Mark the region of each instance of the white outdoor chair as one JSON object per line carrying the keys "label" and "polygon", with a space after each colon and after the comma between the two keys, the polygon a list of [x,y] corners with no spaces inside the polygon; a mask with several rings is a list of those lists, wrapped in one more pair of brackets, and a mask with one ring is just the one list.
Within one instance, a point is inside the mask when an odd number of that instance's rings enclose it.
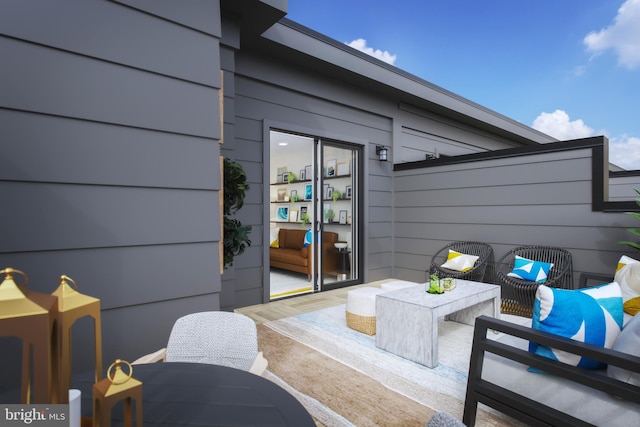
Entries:
{"label": "white outdoor chair", "polygon": [[212,311],[189,314],[178,319],[175,323],[170,334],[167,347],[135,360],[133,364],[164,362],[176,362],[207,363],[231,367],[262,375],[268,364],[262,353],[258,351],[257,331],[255,323],[252,319],[244,315],[237,313],[218,311]]}

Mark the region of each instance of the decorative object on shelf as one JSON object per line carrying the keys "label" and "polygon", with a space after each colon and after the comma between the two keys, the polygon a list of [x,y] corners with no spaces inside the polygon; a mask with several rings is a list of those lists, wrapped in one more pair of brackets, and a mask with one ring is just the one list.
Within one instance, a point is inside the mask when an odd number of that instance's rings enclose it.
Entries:
{"label": "decorative object on shelf", "polygon": [[352,187],[351,185],[347,185],[345,189],[345,198],[347,199],[351,199],[352,197]]}
{"label": "decorative object on shelf", "polygon": [[298,176],[293,172],[288,172],[287,180],[285,182],[291,183],[297,181],[298,181]]}
{"label": "decorative object on shelf", "polygon": [[[135,412],[136,418],[136,427],[142,427],[143,423],[142,414],[143,414],[142,401],[142,382],[133,377],[133,366],[128,362],[118,358],[107,370],[106,377],[93,385],[93,425],[96,427],[106,427],[111,425],[111,416],[113,407],[121,401],[123,402],[124,416],[124,426],[132,426],[133,416],[132,400],[135,400],[136,404]],[[123,371],[122,365],[128,365],[128,374]]]}
{"label": "decorative object on shelf", "polygon": [[287,207],[278,207],[277,210],[277,215],[276,217],[277,221],[288,221],[289,213],[289,208]]}
{"label": "decorative object on shelf", "polygon": [[285,172],[282,176],[282,182],[285,183],[289,183],[290,177],[290,172]]}
{"label": "decorative object on shelf", "polygon": [[301,212],[300,218],[301,222],[306,225],[310,224],[311,222],[309,214],[306,212],[302,213]]}
{"label": "decorative object on shelf", "polygon": [[335,217],[335,212],[332,210],[334,209],[328,209],[326,212],[326,216],[328,221],[326,222],[331,223],[332,223]]}
{"label": "decorative object on shelf", "polygon": [[224,183],[223,200],[224,230],[223,247],[224,251],[223,256],[223,261],[224,269],[232,265],[234,257],[243,253],[246,247],[251,245],[251,241],[248,236],[252,229],[251,225],[244,225],[237,219],[230,217],[243,207],[246,192],[249,188],[245,171],[239,163],[224,158],[224,174],[223,179]]}
{"label": "decorative object on shelf", "polygon": [[290,201],[293,202],[297,202],[299,199],[299,197],[297,193],[297,190],[291,190],[290,195]]}
{"label": "decorative object on shelf", "polygon": [[331,197],[334,202],[335,202],[342,197],[342,193],[340,191],[333,189],[332,192]]}
{"label": "decorative object on shelf", "polygon": [[327,177],[332,177],[336,176],[337,161],[336,159],[332,159],[327,161],[326,174]]}
{"label": "decorative object on shelf", "polygon": [[333,187],[328,186],[325,193],[325,199],[327,200],[331,200],[333,197]]}
{"label": "decorative object on shelf", "polygon": [[376,153],[379,157],[379,161],[387,161],[388,159],[388,148],[384,146],[377,146],[376,149]]}
{"label": "decorative object on shelf", "polygon": [[277,201],[285,201],[285,199],[287,195],[287,189],[283,188],[279,188],[277,191]]}
{"label": "decorative object on shelf", "polygon": [[[96,298],[79,293],[76,282],[68,276],[61,275],[58,288],[51,294],[57,297],[57,321],[56,321],[58,345],[57,354],[54,355],[54,361],[58,374],[56,380],[61,403],[68,403],[68,391],[71,387],[72,367],[71,349],[72,345],[72,327],[76,320],[87,316],[93,318],[94,328],[94,345],[95,381],[102,379],[102,346],[100,300]],[[69,285],[69,281],[73,284],[73,288]]]}
{"label": "decorative object on shelf", "polygon": [[297,222],[298,220],[298,210],[291,210],[289,217],[289,221],[292,222]]}
{"label": "decorative object on shelf", "polygon": [[429,276],[429,280],[425,285],[425,290],[427,293],[434,294],[442,294],[444,293],[444,289],[442,288],[440,280],[437,274],[435,273],[434,273]]}
{"label": "decorative object on shelf", "polygon": [[347,217],[348,213],[347,210],[340,210],[339,213],[339,223],[342,224],[347,224]]}
{"label": "decorative object on shelf", "polygon": [[306,170],[304,169],[299,171],[299,180],[303,181],[307,179],[306,174]]}
{"label": "decorative object on shelf", "polygon": [[313,194],[313,185],[311,184],[307,184],[306,183],[305,188],[304,200],[312,200]]}
{"label": "decorative object on shelf", "polygon": [[324,203],[323,208],[323,223],[327,223],[329,222],[328,217],[328,211],[331,210],[331,204],[329,203]]}
{"label": "decorative object on shelf", "polygon": [[287,173],[287,167],[280,167],[277,169],[277,173],[276,178],[277,183],[283,183],[284,174]]}
{"label": "decorative object on shelf", "polygon": [[350,173],[350,166],[349,162],[342,162],[337,164],[337,175],[340,176],[349,175]]}
{"label": "decorative object on shelf", "polygon": [[305,178],[308,180],[312,180],[313,178],[313,170],[312,165],[306,165],[305,168]]}
{"label": "decorative object on shelf", "polygon": [[[27,290],[28,276],[22,271],[8,267],[0,271],[5,277],[0,286],[0,337],[16,337],[22,340],[22,381],[20,397],[20,403],[53,404],[58,403],[57,389],[53,383],[53,361],[55,329],[55,317],[57,310],[56,297]],[[19,287],[13,279],[15,274],[22,276],[24,280]],[[32,370],[33,365],[33,379],[31,376]]]}

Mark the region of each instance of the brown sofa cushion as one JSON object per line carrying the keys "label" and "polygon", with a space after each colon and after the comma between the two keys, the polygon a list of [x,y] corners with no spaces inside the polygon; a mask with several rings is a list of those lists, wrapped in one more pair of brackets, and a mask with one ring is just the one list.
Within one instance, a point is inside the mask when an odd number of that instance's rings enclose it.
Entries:
{"label": "brown sofa cushion", "polygon": [[279,248],[290,249],[300,249],[304,247],[304,237],[307,230],[287,229],[280,229],[279,236]]}

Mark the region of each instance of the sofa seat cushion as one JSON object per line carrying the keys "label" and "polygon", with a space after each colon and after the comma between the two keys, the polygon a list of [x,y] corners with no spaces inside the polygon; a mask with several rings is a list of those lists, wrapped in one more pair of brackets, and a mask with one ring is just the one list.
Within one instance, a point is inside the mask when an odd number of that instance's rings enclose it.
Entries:
{"label": "sofa seat cushion", "polygon": [[270,248],[270,258],[272,262],[280,262],[290,264],[300,265],[305,266],[309,265],[308,252],[309,252],[308,248],[295,249],[279,248]]}
{"label": "sofa seat cushion", "polygon": [[[626,426],[637,425],[640,404],[619,399],[611,395],[550,374],[528,372],[528,366],[488,352],[484,360],[482,378],[514,392],[527,397],[548,406],[598,426]],[[528,341],[509,335],[500,335],[496,337],[499,342],[524,350],[528,349]],[[606,375],[606,369],[598,369],[591,372]]]}

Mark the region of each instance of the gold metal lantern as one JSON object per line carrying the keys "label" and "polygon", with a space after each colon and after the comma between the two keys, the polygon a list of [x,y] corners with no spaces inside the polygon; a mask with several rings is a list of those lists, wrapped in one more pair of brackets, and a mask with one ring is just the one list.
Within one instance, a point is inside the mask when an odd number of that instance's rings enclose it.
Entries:
{"label": "gold metal lantern", "polygon": [[[54,364],[57,369],[56,382],[60,403],[68,403],[68,391],[71,387],[72,365],[72,327],[76,320],[87,316],[93,318],[94,326],[95,383],[102,379],[102,344],[101,329],[100,300],[96,298],[79,293],[76,282],[68,276],[62,274],[58,288],[51,294],[57,297],[58,306],[56,326],[57,330],[58,347],[54,356]],[[69,283],[73,284],[72,288]]]}
{"label": "gold metal lantern", "polygon": [[[14,336],[22,339],[22,376],[21,403],[58,403],[57,391],[53,383],[53,356],[55,345],[55,314],[57,310],[56,297],[27,290],[28,277],[24,272],[8,267],[0,271],[5,276],[3,281],[0,285],[0,336],[10,337]],[[13,279],[15,274],[23,276],[24,281],[19,287]]]}
{"label": "gold metal lantern", "polygon": [[[132,377],[133,373],[133,366],[128,362],[118,358],[107,370],[106,377],[93,385],[93,427],[110,427],[112,409],[118,402],[123,401],[124,405],[124,423],[125,427],[131,427],[133,419],[132,412],[132,399],[136,400],[136,427],[142,427],[142,382]],[[128,374],[122,370],[122,365],[128,365]]]}

